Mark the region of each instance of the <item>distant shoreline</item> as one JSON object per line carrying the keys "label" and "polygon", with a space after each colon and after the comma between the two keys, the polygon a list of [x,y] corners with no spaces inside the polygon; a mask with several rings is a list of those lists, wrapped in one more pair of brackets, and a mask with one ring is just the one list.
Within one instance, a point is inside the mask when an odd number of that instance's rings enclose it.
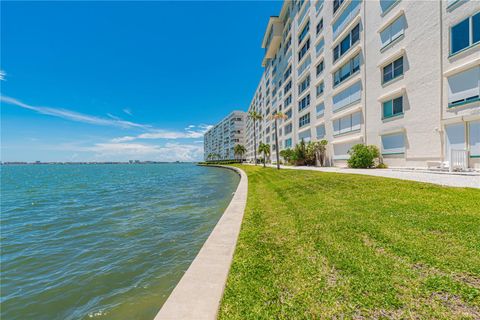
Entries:
{"label": "distant shoreline", "polygon": [[198,162],[187,162],[177,161],[173,162],[151,161],[142,161],[134,160],[136,161],[120,162],[39,162],[41,161],[33,162],[0,162],[0,165],[77,165],[81,164],[83,165],[106,164],[162,164],[194,164]]}

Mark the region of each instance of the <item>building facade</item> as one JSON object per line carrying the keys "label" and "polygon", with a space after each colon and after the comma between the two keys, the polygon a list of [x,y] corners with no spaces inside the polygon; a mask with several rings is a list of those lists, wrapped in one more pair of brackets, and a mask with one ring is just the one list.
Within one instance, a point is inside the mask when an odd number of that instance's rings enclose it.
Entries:
{"label": "building facade", "polygon": [[421,167],[448,162],[453,156],[463,158],[467,167],[480,169],[480,2],[464,0],[448,1],[365,0],[303,1],[284,1],[279,17],[270,17],[262,44],[265,54],[262,64],[265,69],[249,108],[262,114],[264,120],[258,121],[255,128],[251,119],[247,119],[246,132],[247,159],[253,160],[253,134],[255,130],[257,141],[271,144],[274,150],[274,124],[270,116],[278,110],[286,115],[288,119],[279,121],[279,149],[291,148],[302,140],[328,140],[328,157],[331,165],[344,166],[349,156],[348,151],[354,144],[360,143],[378,146],[387,165],[394,167]]}
{"label": "building facade", "polygon": [[242,111],[234,111],[205,133],[204,138],[204,160],[231,160],[235,159],[234,148],[237,144],[245,145],[245,135],[246,113]]}

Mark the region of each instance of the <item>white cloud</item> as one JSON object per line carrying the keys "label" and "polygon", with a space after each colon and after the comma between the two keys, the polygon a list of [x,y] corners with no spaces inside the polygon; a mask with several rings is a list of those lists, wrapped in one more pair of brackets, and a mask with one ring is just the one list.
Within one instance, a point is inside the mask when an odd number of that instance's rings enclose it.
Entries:
{"label": "white cloud", "polygon": [[128,108],[124,108],[122,111],[128,115],[132,116],[132,113],[130,109]]}
{"label": "white cloud", "polygon": [[110,115],[111,119],[94,116],[80,113],[66,109],[62,109],[47,107],[42,107],[32,106],[10,97],[5,96],[1,96],[0,99],[1,102],[13,105],[26,109],[32,110],[37,112],[41,114],[48,115],[65,119],[77,122],[87,123],[96,125],[107,126],[119,127],[124,128],[138,128],[148,130],[152,127],[145,125],[123,120],[117,117]]}
{"label": "white cloud", "polygon": [[1,81],[5,81],[6,79],[6,72],[4,70],[0,70],[0,79]]}
{"label": "white cloud", "polygon": [[203,155],[203,147],[198,145],[174,143],[168,143],[163,146],[149,144],[133,143],[98,143],[91,147],[84,148],[84,151],[89,151],[93,152],[96,159],[107,160],[129,160],[133,159],[163,161],[198,161],[202,159]]}
{"label": "white cloud", "polygon": [[125,136],[112,139],[111,142],[115,143],[132,141],[142,139],[195,139],[202,138],[205,132],[209,130],[213,126],[209,125],[202,125],[195,126],[197,125],[190,125],[186,127],[184,132],[180,131],[156,130],[134,136]]}

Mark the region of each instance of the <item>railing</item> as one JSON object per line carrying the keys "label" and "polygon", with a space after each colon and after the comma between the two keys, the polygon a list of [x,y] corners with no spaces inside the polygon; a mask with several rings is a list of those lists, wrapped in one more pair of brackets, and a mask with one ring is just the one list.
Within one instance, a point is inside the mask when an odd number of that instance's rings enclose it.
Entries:
{"label": "railing", "polygon": [[324,0],[318,0],[315,6],[317,14],[319,13],[322,8],[323,8]]}
{"label": "railing", "polygon": [[305,6],[305,7],[298,20],[298,21],[297,25],[300,26],[303,22],[306,15],[309,11],[310,5],[310,1],[305,1],[308,3]]}
{"label": "railing", "polygon": [[343,30],[357,15],[360,11],[360,6],[361,2],[356,0],[353,0],[351,4],[349,5],[338,19],[333,25],[333,39],[335,40],[337,37]]}
{"label": "railing", "polygon": [[451,172],[458,169],[462,170],[466,170],[468,167],[468,151],[466,150],[459,150],[454,149],[450,150],[450,156],[449,171]]}
{"label": "railing", "polygon": [[323,39],[316,45],[316,57],[318,57],[323,51],[324,47],[324,43],[325,43]]}

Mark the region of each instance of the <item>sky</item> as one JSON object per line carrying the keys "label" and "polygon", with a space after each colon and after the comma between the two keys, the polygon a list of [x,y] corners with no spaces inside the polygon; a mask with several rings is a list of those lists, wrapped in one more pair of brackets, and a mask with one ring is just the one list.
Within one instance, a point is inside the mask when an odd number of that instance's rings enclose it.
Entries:
{"label": "sky", "polygon": [[117,161],[138,160],[173,161],[195,161],[203,159],[203,133],[233,110],[247,110],[262,73],[261,61],[264,53],[261,43],[269,16],[279,14],[282,1],[215,2],[9,2],[1,1],[0,91],[1,115],[1,161]]}

